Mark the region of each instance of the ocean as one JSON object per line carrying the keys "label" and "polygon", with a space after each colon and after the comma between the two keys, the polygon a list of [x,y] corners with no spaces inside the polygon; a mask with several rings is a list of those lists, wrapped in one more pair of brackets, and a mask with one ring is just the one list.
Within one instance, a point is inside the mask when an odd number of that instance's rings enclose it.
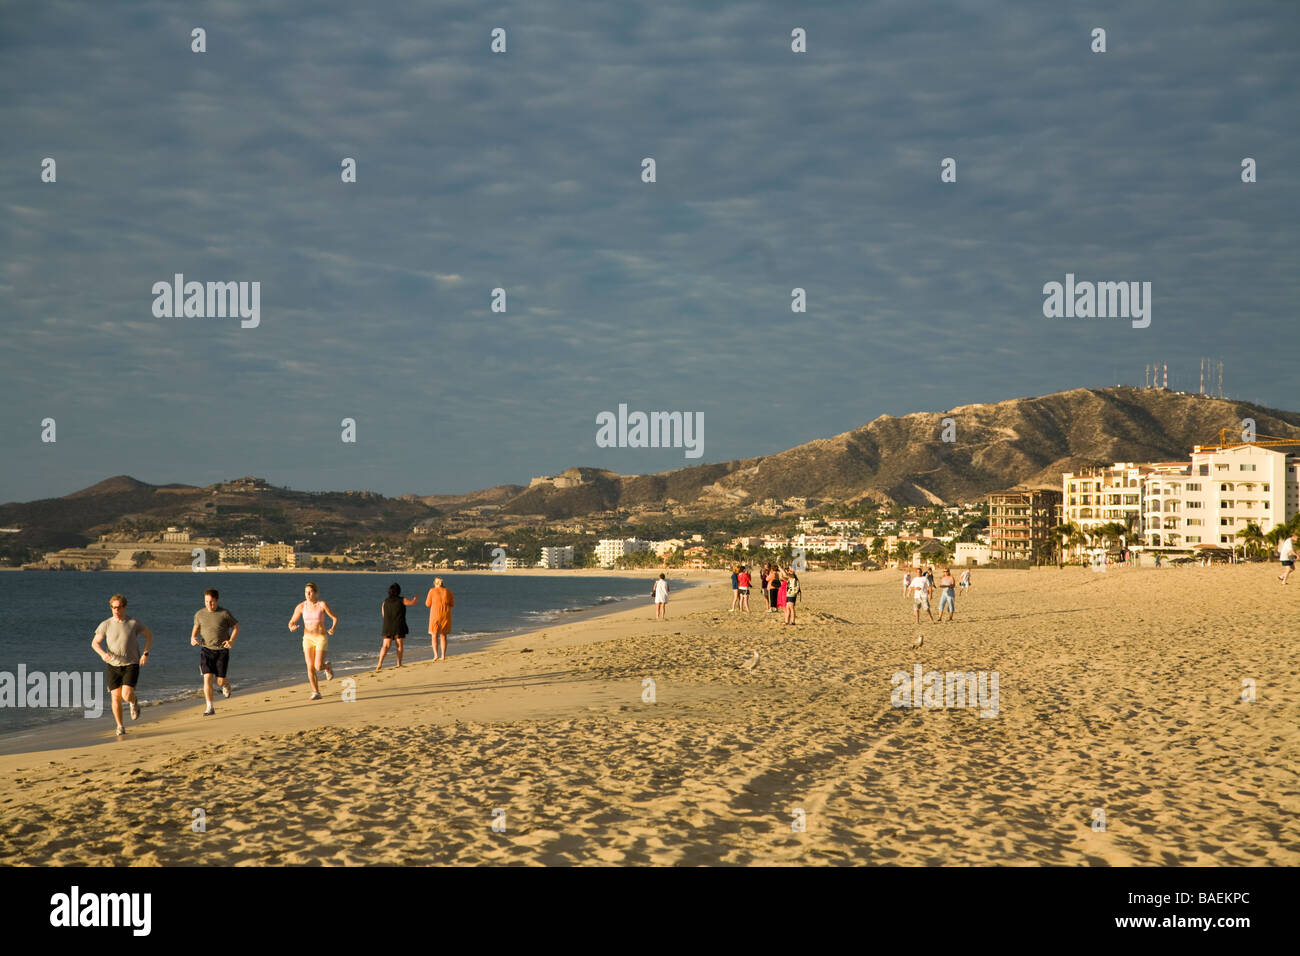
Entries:
{"label": "ocean", "polygon": [[[302,628],[290,633],[286,625],[310,580],[341,620],[330,641],[329,657],[337,675],[373,669],[382,643],[380,606],[391,583],[400,583],[404,595],[419,597],[419,604],[406,609],[410,633],[403,658],[414,663],[432,658],[423,601],[434,575],[428,572],[413,573],[102,572],[0,571],[0,734],[83,717],[83,708],[44,707],[15,706],[20,664],[27,673],[103,673],[104,665],[89,647],[97,624],[111,616],[108,599],[119,591],[128,598],[128,612],[155,634],[148,665],[143,666],[136,694],[144,704],[202,696],[197,649],[189,644],[194,612],[203,607],[203,590],[211,587],[220,590],[220,603],[239,620],[241,631],[232,653],[229,675],[236,694],[260,684],[300,680],[306,688],[306,673],[301,646]],[[440,573],[455,599],[449,654],[463,641],[514,632],[555,622],[578,611],[622,601],[650,601],[652,571],[639,578],[556,574],[550,577],[507,573],[462,575]],[[394,648],[385,660],[385,669],[396,663]],[[104,714],[108,713],[107,693],[104,689]],[[676,589],[685,583],[670,579]]]}

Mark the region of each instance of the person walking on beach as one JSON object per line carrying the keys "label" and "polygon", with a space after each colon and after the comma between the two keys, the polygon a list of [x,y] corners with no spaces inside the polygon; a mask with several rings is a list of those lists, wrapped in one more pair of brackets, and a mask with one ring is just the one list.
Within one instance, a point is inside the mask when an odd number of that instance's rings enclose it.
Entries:
{"label": "person walking on beach", "polygon": [[767,600],[769,612],[778,613],[779,573],[775,565],[769,565],[766,580]]}
{"label": "person walking on beach", "polygon": [[424,605],[430,609],[429,628],[435,661],[445,660],[446,656],[448,638],[452,623],[452,609],[454,605],[454,598],[449,589],[445,588],[441,577],[436,577],[432,588],[428,591]]}
{"label": "person walking on beach", "polygon": [[733,612],[737,610],[740,604],[739,581],[739,575],[740,567],[737,565],[732,565],[730,580],[733,593],[733,599],[729,611]]}
{"label": "person walking on beach", "polygon": [[375,670],[380,671],[386,655],[395,641],[396,647],[397,667],[402,667],[404,641],[409,632],[406,617],[406,607],[415,605],[419,599],[415,597],[406,598],[401,595],[400,585],[395,582],[389,586],[388,597],[381,603],[381,616],[383,623],[382,638],[383,642]]}
{"label": "person walking on beach", "polygon": [[737,576],[739,607],[743,612],[749,613],[749,597],[751,586],[751,576],[747,567],[743,565],[739,567]]}
{"label": "person walking on beach", "polygon": [[[122,700],[128,703],[132,719],[138,719],[140,712],[136,692],[140,667],[146,664],[153,638],[152,632],[137,620],[126,616],[127,599],[121,594],[115,594],[109,599],[112,616],[99,624],[92,639],[92,648],[106,665],[106,684],[111,694],[111,708],[116,724],[116,734],[119,738],[125,734],[122,715]],[[139,635],[145,638],[145,650],[140,652],[138,642]]]}
{"label": "person walking on beach", "polygon": [[[318,590],[316,584],[308,582],[304,589],[305,600],[296,607],[288,625],[290,631],[296,631],[300,617],[304,628],[302,645],[311,689],[311,700],[321,699],[317,671],[324,671],[327,680],[333,680],[333,671],[327,657],[329,636],[333,634],[340,620],[326,602],[318,599]],[[331,626],[326,631],[323,619],[327,614],[332,620]]]}
{"label": "person walking on beach", "polygon": [[955,587],[956,583],[949,569],[944,567],[938,584],[941,594],[939,608],[940,612],[939,621],[942,624],[945,608],[949,615],[948,621],[952,623],[955,609]]}
{"label": "person walking on beach", "polygon": [[911,592],[912,576],[910,569],[905,572],[903,579],[903,592],[905,597],[909,597]]}
{"label": "person walking on beach", "polygon": [[786,578],[785,587],[785,618],[782,625],[795,625],[796,609],[796,604],[801,592],[801,587],[798,577],[793,568],[788,568],[785,573]]}
{"label": "person walking on beach", "polygon": [[1297,535],[1293,534],[1283,540],[1279,548],[1280,563],[1284,570],[1279,579],[1284,586],[1294,569],[1295,561]]}
{"label": "person walking on beach", "polygon": [[661,573],[659,577],[654,583],[652,592],[656,610],[656,620],[666,620],[666,605],[668,600],[669,586],[664,573]]}
{"label": "person walking on beach", "polygon": [[200,646],[200,670],[206,707],[204,716],[214,715],[213,694],[214,678],[226,699],[232,695],[228,675],[229,653],[239,633],[239,623],[228,610],[218,606],[219,593],[215,588],[204,591],[205,606],[194,614],[191,638],[191,646]]}
{"label": "person walking on beach", "polygon": [[960,580],[960,585],[962,590],[964,596],[971,585],[971,572],[968,568],[963,571]]}
{"label": "person walking on beach", "polygon": [[[915,623],[919,625],[921,611],[925,610],[932,623],[935,623],[933,615],[930,609],[930,580],[925,574],[918,574],[911,583],[915,616]],[[920,646],[923,641],[923,637],[919,635],[915,646]]]}

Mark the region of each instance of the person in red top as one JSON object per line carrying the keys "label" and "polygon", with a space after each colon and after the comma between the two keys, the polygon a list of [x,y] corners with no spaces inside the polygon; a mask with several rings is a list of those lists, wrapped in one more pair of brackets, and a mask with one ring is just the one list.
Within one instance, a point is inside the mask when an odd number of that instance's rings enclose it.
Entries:
{"label": "person in red top", "polygon": [[742,566],[738,575],[738,582],[740,598],[740,605],[742,611],[749,612],[749,607],[748,602],[751,579],[747,567]]}

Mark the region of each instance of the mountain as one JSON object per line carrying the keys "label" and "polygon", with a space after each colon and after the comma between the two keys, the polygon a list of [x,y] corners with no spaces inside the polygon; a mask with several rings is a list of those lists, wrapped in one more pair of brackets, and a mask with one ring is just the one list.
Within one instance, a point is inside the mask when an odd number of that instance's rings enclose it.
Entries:
{"label": "mountain", "polygon": [[[1243,418],[1253,418],[1259,434],[1300,439],[1300,415],[1243,402],[1153,389],[1120,387],[1072,390],[1039,397],[957,407],[947,411],[880,417],[857,429],[767,456],[683,468],[659,474],[624,476],[598,468],[576,468],[523,485],[507,484],[462,495],[406,495],[393,500],[370,492],[307,493],[271,486],[261,479],[243,478],[202,488],[183,485],[155,486],[121,475],[63,497],[0,506],[0,527],[21,527],[7,542],[37,549],[76,547],[126,521],[144,528],[186,524],[202,535],[256,534],[274,541],[312,537],[315,551],[373,534],[404,535],[416,524],[461,513],[456,527],[473,527],[478,511],[515,524],[580,518],[618,511],[655,515],[726,517],[748,512],[763,500],[805,497],[835,503],[873,501],[915,504],[975,501],[988,493],[1022,483],[1060,487],[1060,473],[1095,463],[1186,460],[1194,445],[1215,442],[1222,427],[1239,436]],[[943,441],[945,425],[954,441]]]}
{"label": "mountain", "polygon": [[[1244,418],[1254,418],[1258,433],[1300,439],[1300,415],[1243,402],[1155,389],[1117,387],[1098,389],[1080,388],[1045,396],[961,406],[942,412],[880,417],[860,428],[772,455],[628,478],[602,471],[576,487],[537,485],[524,491],[503,506],[504,512],[561,518],[603,510],[646,507],[672,499],[687,512],[728,514],[768,498],[807,497],[844,504],[866,500],[912,504],[967,501],[1022,482],[1060,487],[1060,472],[1112,461],[1186,460],[1194,445],[1216,442],[1221,427],[1239,435]],[[941,440],[948,419],[956,433],[952,442]],[[455,509],[456,502],[448,499],[442,506]]]}

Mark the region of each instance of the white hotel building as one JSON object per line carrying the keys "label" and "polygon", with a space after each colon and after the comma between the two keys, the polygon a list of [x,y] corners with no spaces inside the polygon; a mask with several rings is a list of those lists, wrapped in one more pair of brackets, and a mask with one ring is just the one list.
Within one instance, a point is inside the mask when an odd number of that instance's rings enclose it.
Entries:
{"label": "white hotel building", "polygon": [[1142,533],[1144,550],[1193,552],[1203,544],[1230,549],[1241,543],[1236,534],[1252,522],[1264,533],[1292,518],[1300,507],[1300,460],[1280,451],[1250,443],[1224,449],[1195,447],[1190,462],[1121,463],[1083,473],[1063,474],[1063,521],[1075,523],[1083,530],[1116,521]]}
{"label": "white hotel building", "polygon": [[558,546],[556,547],[542,547],[537,567],[548,569],[556,569],[572,567],[574,559],[574,546]]}
{"label": "white hotel building", "polygon": [[649,550],[649,542],[635,538],[628,539],[601,539],[595,549],[595,555],[600,565],[605,568],[613,568],[619,558],[632,553]]}

